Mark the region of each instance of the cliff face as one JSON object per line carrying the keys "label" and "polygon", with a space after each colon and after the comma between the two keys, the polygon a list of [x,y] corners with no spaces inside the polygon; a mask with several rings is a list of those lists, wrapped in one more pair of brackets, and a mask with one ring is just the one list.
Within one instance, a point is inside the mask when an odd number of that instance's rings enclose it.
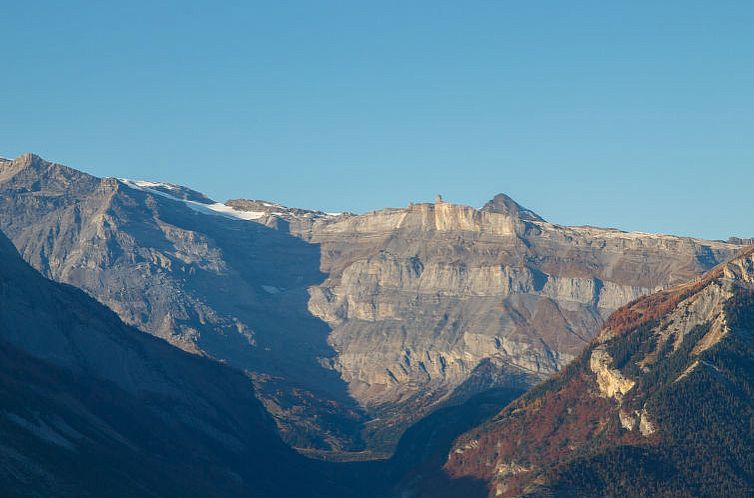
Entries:
{"label": "cliff face", "polygon": [[[370,409],[400,417],[394,408],[415,415],[453,394],[453,390],[473,377],[478,389],[500,385],[516,386],[531,385],[563,367],[581,351],[610,313],[622,305],[645,294],[692,277],[732,254],[736,246],[669,236],[637,234],[586,227],[564,227],[550,224],[523,208],[507,203],[502,207],[492,202],[481,210],[454,204],[424,204],[336,219],[292,232],[321,247],[322,269],[329,278],[310,289],[309,309],[332,327],[329,340],[337,354],[335,366],[347,382],[353,396]],[[492,377],[475,369],[483,362],[490,362],[507,375]]]}
{"label": "cliff face", "polygon": [[750,496],[754,490],[754,469],[750,457],[754,449],[754,410],[750,401],[754,386],[754,250],[749,249],[737,258],[688,283],[643,298],[613,313],[596,340],[566,369],[507,407],[490,421],[458,439],[445,467],[454,477],[475,477],[488,483],[491,496]]}
{"label": "cliff face", "polygon": [[274,415],[287,442],[316,454],[373,456],[388,453],[405,427],[447,400],[460,400],[493,387],[525,387],[560,369],[586,345],[612,310],[638,297],[698,275],[735,252],[739,245],[587,227],[564,227],[552,224],[500,194],[481,209],[447,203],[419,204],[358,215],[292,209],[262,201],[214,202],[196,191],[173,185],[99,178],[28,155],[0,164],[0,224],[29,263],[51,278],[79,287],[117,312],[123,320],[189,351],[220,359],[251,373],[264,406]]}

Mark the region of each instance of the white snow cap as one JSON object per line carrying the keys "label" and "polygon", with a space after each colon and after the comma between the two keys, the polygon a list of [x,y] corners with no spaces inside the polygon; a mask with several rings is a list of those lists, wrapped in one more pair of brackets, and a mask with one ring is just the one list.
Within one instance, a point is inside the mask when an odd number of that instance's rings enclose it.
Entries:
{"label": "white snow cap", "polygon": [[156,188],[164,188],[168,190],[177,190],[176,186],[170,184],[157,182],[125,179],[120,177],[119,181],[129,187],[139,190],[145,191],[171,199],[183,203],[188,207],[200,213],[225,217],[225,218],[250,221],[256,220],[264,216],[267,213],[259,211],[238,211],[227,205],[220,203],[205,204],[195,201],[183,199],[173,196]]}
{"label": "white snow cap", "polygon": [[[288,208],[280,204],[263,201],[253,201],[269,209],[264,211],[247,210],[240,210],[223,203],[214,202],[208,199],[207,203],[177,197],[184,188],[173,184],[159,182],[119,178],[118,181],[127,186],[134,189],[145,191],[183,203],[188,207],[200,213],[214,215],[236,220],[255,221],[267,215],[298,217],[297,210]],[[342,213],[325,213],[313,212],[317,217],[334,218],[342,215]],[[170,195],[171,191],[177,195]]]}

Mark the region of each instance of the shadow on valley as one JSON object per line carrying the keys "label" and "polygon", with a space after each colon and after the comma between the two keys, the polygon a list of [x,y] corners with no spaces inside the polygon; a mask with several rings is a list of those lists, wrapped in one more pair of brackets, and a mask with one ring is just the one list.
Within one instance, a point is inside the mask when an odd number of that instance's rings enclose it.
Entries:
{"label": "shadow on valley", "polygon": [[373,498],[456,498],[460,496],[467,498],[484,498],[489,493],[486,484],[471,478],[451,479],[442,468],[454,441],[457,437],[488,419],[521,394],[523,390],[499,388],[489,390],[471,397],[461,404],[438,409],[409,428],[401,438],[392,458],[378,461],[329,464],[328,476],[349,492],[343,496]]}

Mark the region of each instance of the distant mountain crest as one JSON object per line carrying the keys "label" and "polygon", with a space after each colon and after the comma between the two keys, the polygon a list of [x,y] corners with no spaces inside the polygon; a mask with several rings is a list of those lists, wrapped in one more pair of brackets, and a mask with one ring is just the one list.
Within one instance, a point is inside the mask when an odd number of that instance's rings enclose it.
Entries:
{"label": "distant mountain crest", "polygon": [[505,194],[499,193],[492,199],[485,204],[480,210],[484,211],[505,214],[522,219],[522,220],[544,222],[545,220],[534,212],[522,206]]}
{"label": "distant mountain crest", "polygon": [[754,245],[754,237],[748,238],[744,238],[732,236],[728,238],[726,242],[728,243],[740,245]]}
{"label": "distant mountain crest", "polygon": [[263,200],[247,199],[233,199],[228,201],[224,204],[237,211],[259,213],[260,217],[267,215],[277,216],[285,219],[298,218],[333,218],[347,213],[327,213],[322,211],[288,207],[281,204]]}
{"label": "distant mountain crest", "polygon": [[123,179],[118,179],[129,186],[156,191],[181,200],[198,202],[202,204],[216,204],[214,201],[202,193],[184,186],[170,183],[160,182],[146,181]]}

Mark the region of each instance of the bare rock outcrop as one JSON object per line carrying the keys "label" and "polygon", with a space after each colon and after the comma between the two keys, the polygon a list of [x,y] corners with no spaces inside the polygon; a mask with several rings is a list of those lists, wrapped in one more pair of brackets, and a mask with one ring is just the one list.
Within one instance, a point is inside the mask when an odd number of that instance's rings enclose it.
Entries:
{"label": "bare rock outcrop", "polygon": [[624,377],[620,371],[612,367],[613,359],[605,349],[600,348],[596,348],[591,352],[590,361],[590,369],[596,376],[596,380],[599,390],[603,395],[620,400],[622,396],[634,387],[635,381]]}

